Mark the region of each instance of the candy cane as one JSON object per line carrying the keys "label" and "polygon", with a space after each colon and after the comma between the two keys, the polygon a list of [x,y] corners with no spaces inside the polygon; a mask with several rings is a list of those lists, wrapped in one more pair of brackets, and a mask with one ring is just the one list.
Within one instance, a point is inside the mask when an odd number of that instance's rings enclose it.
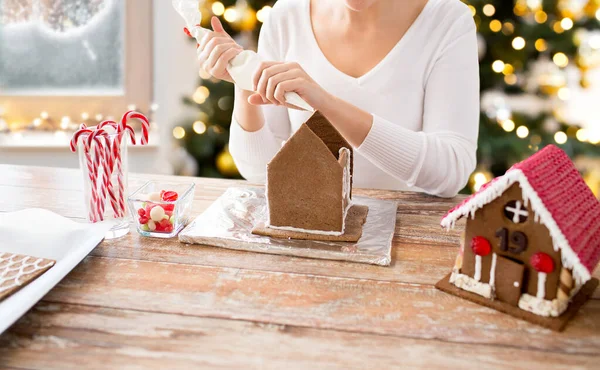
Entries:
{"label": "candy cane", "polygon": [[[102,129],[95,128],[97,129],[87,137],[87,143],[89,148],[94,148],[94,187],[96,190],[99,186],[100,193],[95,202],[94,205],[100,221],[104,221],[104,213],[106,201],[108,184],[110,180],[107,173],[105,156],[104,141],[108,139],[108,134]],[[99,169],[102,164],[104,172],[99,173]]]}
{"label": "candy cane", "polygon": [[141,125],[142,131],[142,136],[140,140],[140,145],[147,145],[149,141],[149,130],[150,124],[148,118],[144,115],[138,112],[134,111],[128,111],[121,119],[120,125],[123,129],[127,126],[127,122],[131,119],[137,119],[143,124]]}
{"label": "candy cane", "polygon": [[[97,201],[98,196],[96,191],[95,184],[94,174],[95,172],[93,160],[89,149],[87,140],[83,140],[84,149],[84,154],[86,161],[86,166],[88,170],[88,175],[91,186],[91,197],[90,201],[88,217],[90,221],[94,223],[98,221],[98,220],[94,205]],[[83,123],[77,132],[76,130],[70,143],[70,148],[72,152],[76,151],[78,142],[80,138],[84,135],[90,135],[94,132],[88,128]]]}

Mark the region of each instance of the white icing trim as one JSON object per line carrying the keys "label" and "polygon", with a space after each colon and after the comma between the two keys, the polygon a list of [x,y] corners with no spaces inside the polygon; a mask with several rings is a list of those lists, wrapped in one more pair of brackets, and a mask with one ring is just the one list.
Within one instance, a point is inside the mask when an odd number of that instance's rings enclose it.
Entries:
{"label": "white icing trim", "polygon": [[552,300],[547,300],[527,294],[522,294],[520,298],[518,303],[518,307],[526,311],[528,311],[541,316],[547,317],[551,316],[556,317],[563,313],[568,306],[569,300],[560,300],[556,299]]}
{"label": "white icing trim", "polygon": [[497,254],[493,252],[492,261],[490,272],[490,278],[489,282],[490,286],[495,287],[495,274],[497,259]]}
{"label": "white icing trim", "polygon": [[480,281],[481,279],[482,261],[482,257],[478,255],[476,255],[475,258],[475,268],[474,277],[475,281]]}
{"label": "white icing trim", "polygon": [[454,228],[455,224],[461,217],[470,215],[473,218],[477,210],[501,196],[509,187],[518,182],[521,189],[525,206],[530,205],[535,217],[535,221],[545,226],[549,231],[555,251],[561,250],[561,259],[563,267],[572,269],[573,277],[578,284],[582,285],[591,278],[590,271],[582,264],[577,255],[571,248],[566,238],[536,192],[530,184],[527,178],[520,169],[513,169],[508,171],[505,175],[491,183],[488,187],[477,193],[466,203],[444,217],[440,224],[447,229]]}
{"label": "white icing trim", "polygon": [[491,299],[493,296],[493,287],[489,284],[480,282],[469,276],[463,274],[452,272],[449,282],[453,284],[459,288],[482,296]]}
{"label": "white icing trim", "polygon": [[545,286],[547,278],[547,274],[543,272],[538,272],[537,290],[536,297],[541,299],[545,298],[546,293]]}

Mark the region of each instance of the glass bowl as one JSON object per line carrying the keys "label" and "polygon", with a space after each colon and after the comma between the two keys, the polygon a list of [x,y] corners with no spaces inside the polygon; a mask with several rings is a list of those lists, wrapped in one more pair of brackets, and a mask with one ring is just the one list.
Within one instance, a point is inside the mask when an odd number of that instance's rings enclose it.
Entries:
{"label": "glass bowl", "polygon": [[[176,236],[188,222],[190,218],[191,208],[194,195],[195,183],[187,184],[166,183],[154,181],[149,181],[133,193],[128,198],[128,206],[135,223],[137,231],[140,235],[149,237],[168,238]],[[173,193],[168,193],[163,197],[162,192],[173,192],[177,193],[176,201]]]}

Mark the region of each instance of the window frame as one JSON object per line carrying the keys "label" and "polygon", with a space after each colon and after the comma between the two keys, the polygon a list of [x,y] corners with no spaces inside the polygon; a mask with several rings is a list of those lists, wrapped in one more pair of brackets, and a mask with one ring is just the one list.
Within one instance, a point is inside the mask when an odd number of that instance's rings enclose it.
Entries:
{"label": "window frame", "polygon": [[144,112],[149,112],[153,97],[153,5],[153,0],[125,0],[124,30],[124,86],[122,94],[115,95],[4,95],[0,88],[0,106],[3,110],[5,117],[13,123],[27,124],[38,118],[43,111],[47,112],[52,119],[57,120],[64,116],[68,116],[75,122],[81,121],[81,116],[85,111],[92,117],[100,113],[105,117],[119,117],[126,111],[128,106],[135,105],[137,110]]}

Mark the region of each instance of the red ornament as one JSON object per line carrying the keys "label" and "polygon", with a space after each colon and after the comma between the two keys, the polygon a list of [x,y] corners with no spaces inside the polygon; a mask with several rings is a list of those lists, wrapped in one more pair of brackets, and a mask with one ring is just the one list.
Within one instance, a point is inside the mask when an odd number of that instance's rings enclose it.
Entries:
{"label": "red ornament", "polygon": [[555,267],[553,259],[547,254],[542,252],[537,252],[531,256],[530,261],[531,266],[538,272],[549,273],[553,272]]}
{"label": "red ornament", "polygon": [[479,256],[485,256],[492,252],[490,251],[492,250],[490,242],[485,238],[481,236],[477,236],[472,239],[471,243],[471,247],[474,253]]}

